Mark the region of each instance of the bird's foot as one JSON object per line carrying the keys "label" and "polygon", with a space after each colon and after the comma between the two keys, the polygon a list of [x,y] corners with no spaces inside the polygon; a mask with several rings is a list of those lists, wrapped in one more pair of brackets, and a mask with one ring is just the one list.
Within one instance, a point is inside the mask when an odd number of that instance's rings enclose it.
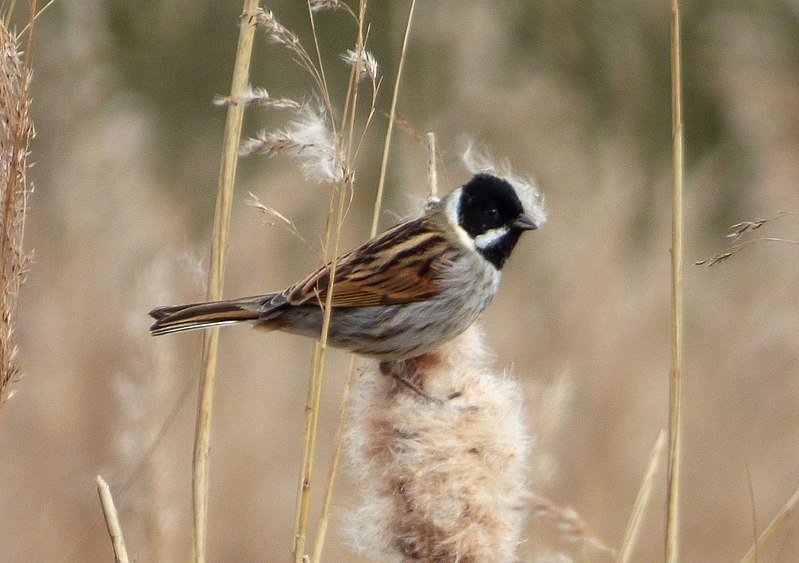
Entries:
{"label": "bird's foot", "polygon": [[[380,369],[382,374],[392,377],[397,383],[412,391],[424,399],[433,403],[443,405],[453,400],[462,396],[462,392],[458,391],[451,393],[444,398],[434,396],[426,392],[422,387],[421,382],[423,373],[419,369],[417,358],[410,358],[412,359],[397,362],[387,361],[380,362]],[[396,386],[393,392],[397,392],[400,386]],[[464,407],[471,410],[473,407]]]}

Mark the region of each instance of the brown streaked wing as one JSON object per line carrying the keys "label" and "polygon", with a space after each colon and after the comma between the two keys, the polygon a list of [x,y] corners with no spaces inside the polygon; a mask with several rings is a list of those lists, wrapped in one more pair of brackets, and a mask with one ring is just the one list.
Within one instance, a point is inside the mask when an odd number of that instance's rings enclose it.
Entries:
{"label": "brown streaked wing", "polygon": [[[332,307],[351,307],[384,305],[408,303],[430,299],[440,291],[440,281],[438,275],[443,264],[452,259],[457,251],[450,247],[444,235],[424,217],[393,228],[338,259],[332,301]],[[296,305],[314,302],[324,303],[327,296],[330,268],[328,264],[285,290],[284,294],[289,304]]]}

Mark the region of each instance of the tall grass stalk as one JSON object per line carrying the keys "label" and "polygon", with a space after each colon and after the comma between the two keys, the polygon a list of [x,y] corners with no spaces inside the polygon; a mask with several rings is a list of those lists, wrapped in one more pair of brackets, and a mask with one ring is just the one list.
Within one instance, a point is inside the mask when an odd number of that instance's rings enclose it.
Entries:
{"label": "tall grass stalk", "polygon": [[[210,432],[219,336],[218,329],[214,328],[205,332],[203,340],[203,370],[199,394],[193,457],[192,488],[193,510],[192,544],[194,561],[200,563],[206,561],[208,509]],[[222,299],[224,276],[224,261],[229,229],[230,215],[237,163],[237,149],[239,144],[245,106],[240,103],[232,103],[228,105],[224,132],[215,210],[207,297],[209,301]],[[231,100],[237,100],[247,91],[249,71],[255,28],[248,17],[258,8],[258,0],[244,0],[230,94]]]}
{"label": "tall grass stalk", "polygon": [[[345,146],[344,168],[345,172],[341,181],[334,183],[331,187],[324,247],[325,260],[330,259],[330,281],[325,302],[320,341],[315,345],[306,406],[303,456],[300,473],[297,506],[295,513],[294,541],[292,546],[294,561],[300,563],[308,558],[305,551],[310,503],[312,478],[318,429],[318,418],[327,343],[332,307],[332,301],[342,227],[354,180],[351,167],[353,155],[352,151],[359,90],[359,64],[354,64],[351,70],[340,127],[341,134],[336,136],[339,148]],[[364,24],[367,0],[360,0],[357,20],[357,33],[355,53],[365,52]],[[313,12],[309,7],[309,12],[317,53],[320,60]],[[327,84],[323,81],[320,86],[327,104],[330,100]],[[372,111],[374,107],[376,92],[373,88]]]}
{"label": "tall grass stalk", "polygon": [[429,199],[432,200],[438,200],[438,184],[437,169],[436,165],[437,161],[436,142],[435,134],[432,132],[428,132],[426,136],[427,142],[428,166],[428,177]]}
{"label": "tall grass stalk", "polygon": [[372,224],[370,232],[371,236],[375,236],[379,220],[385,183],[387,164],[396,112],[396,106],[398,97],[399,87],[407,51],[407,46],[415,8],[416,0],[412,0],[409,11],[398,67],[393,93],[381,164],[381,168],[378,185],[378,189],[375,201]]}
{"label": "tall grass stalk", "polygon": [[98,475],[96,479],[97,486],[103,512],[108,532],[112,542],[112,546],[114,554],[114,559],[116,563],[128,563],[129,560],[121,527],[118,515],[109,486],[102,476]]}
{"label": "tall grass stalk", "polygon": [[355,355],[351,355],[348,375],[342,397],[337,428],[334,439],[333,450],[321,515],[318,524],[311,563],[320,563],[324,547],[332,504],[333,492],[340,462],[344,433],[350,409],[350,395],[357,371],[355,367]]}
{"label": "tall grass stalk", "polygon": [[628,563],[631,559],[633,550],[636,545],[644,515],[650,500],[655,476],[660,466],[666,441],[666,430],[661,430],[652,451],[648,467],[638,492],[634,505],[616,561],[620,563]]}
{"label": "tall grass stalk", "polygon": [[[317,529],[312,561],[318,563],[321,559],[328,524],[333,492],[341,455],[344,431],[350,407],[350,393],[354,380],[354,356],[350,366],[349,373],[343,394],[339,416],[339,421],[334,440],[334,446],[322,511]],[[384,189],[388,157],[396,111],[396,107],[404,62],[406,57],[408,40],[411,29],[416,0],[412,0],[406,25],[392,97],[392,102],[384,145],[378,189],[373,212],[373,219],[370,231],[370,238],[376,236]],[[365,7],[365,2],[361,2],[358,19],[363,22]],[[352,146],[352,137],[353,127],[350,127],[350,142],[347,146]],[[367,124],[371,119],[374,109],[374,103]],[[322,332],[326,337],[326,328]],[[358,25],[362,30],[362,22]]]}
{"label": "tall grass stalk", "polygon": [[[330,272],[330,285],[324,305],[324,314],[320,341],[315,346],[306,409],[306,423],[304,437],[304,452],[300,475],[300,483],[294,547],[294,561],[299,563],[306,559],[305,548],[310,500],[311,484],[315,455],[315,451],[318,427],[318,415],[321,396],[321,385],[322,381],[332,305],[333,285],[337,262],[335,258],[331,261]],[[338,256],[340,235],[347,199],[345,192],[352,188],[343,182],[338,187],[338,205],[336,221],[334,230],[333,255]]]}
{"label": "tall grass stalk", "polygon": [[681,452],[681,388],[683,341],[682,337],[683,305],[682,271],[683,267],[683,182],[684,160],[681,71],[681,53],[680,8],[679,0],[671,0],[670,39],[672,94],[672,256],[671,361],[669,404],[669,460],[665,551],[667,563],[679,561],[680,458]]}
{"label": "tall grass stalk", "polygon": [[791,514],[793,514],[799,501],[799,488],[797,488],[793,494],[783,506],[764,530],[759,536],[756,541],[742,559],[740,563],[757,563],[759,556],[773,538],[776,533],[782,528]]}

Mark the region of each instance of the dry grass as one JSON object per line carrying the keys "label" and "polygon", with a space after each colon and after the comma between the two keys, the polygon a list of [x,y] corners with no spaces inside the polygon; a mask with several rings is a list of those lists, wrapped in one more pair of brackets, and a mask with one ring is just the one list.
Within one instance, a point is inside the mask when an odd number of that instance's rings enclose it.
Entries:
{"label": "dry grass", "polygon": [[680,505],[682,470],[682,409],[683,333],[683,294],[684,212],[683,208],[684,146],[684,129],[682,103],[682,60],[681,17],[679,0],[671,0],[670,36],[672,139],[672,229],[671,262],[672,266],[671,287],[671,365],[669,383],[669,442],[668,455],[666,535],[666,563],[675,563],[680,560]]}
{"label": "dry grass", "polygon": [[[4,6],[0,23],[0,54],[2,58],[2,67],[0,71],[0,113],[3,117],[0,126],[0,306],[0,408],[12,391],[10,386],[22,376],[16,334],[17,314],[20,288],[26,276],[31,258],[29,252],[25,250],[24,239],[28,199],[33,188],[28,179],[28,173],[32,163],[30,156],[30,145],[35,133],[30,112],[30,96],[29,92],[31,73],[28,55],[20,52],[20,37],[8,30],[6,26],[13,12],[13,5],[7,12]],[[33,14],[29,24],[26,53],[31,51],[33,33]],[[35,2],[31,9],[32,14],[36,13]]]}
{"label": "dry grass", "polygon": [[[441,185],[446,190],[461,179],[450,171],[452,138],[473,131],[536,177],[546,189],[553,218],[534,240],[523,242],[507,270],[502,291],[482,321],[501,366],[513,362],[532,412],[537,444],[532,488],[554,506],[572,506],[589,531],[612,547],[620,546],[656,434],[667,424],[664,376],[669,370],[669,165],[639,159],[641,140],[622,120],[598,130],[595,106],[565,68],[590,51],[569,18],[553,18],[567,29],[546,30],[547,43],[562,49],[558,73],[514,50],[528,38],[511,33],[514,17],[529,30],[548,21],[527,19],[518,3],[505,16],[489,5],[437,5],[419,5],[399,110],[420,131],[436,129],[442,156]],[[140,91],[134,95],[108,51],[110,30],[104,7],[75,2],[37,23],[42,41],[37,72],[37,204],[27,222],[26,244],[37,247],[37,269],[23,292],[17,334],[29,376],[2,409],[0,506],[15,519],[0,527],[0,541],[9,560],[62,560],[99,514],[92,478],[128,474],[135,462],[117,453],[123,438],[140,436],[139,452],[165,418],[182,385],[196,373],[196,335],[155,343],[145,339],[147,307],[202,296],[192,267],[168,267],[178,251],[199,248],[208,237],[198,227],[209,193],[187,202],[174,189],[215,173],[219,128],[190,129],[180,141],[187,149],[166,163],[160,150],[165,122]],[[795,291],[799,278],[795,245],[755,244],[710,268],[685,268],[684,434],[680,542],[682,560],[738,561],[766,529],[773,539],[746,556],[761,562],[789,560],[798,547],[792,510],[782,510],[799,480],[797,310]],[[211,457],[209,560],[285,559],[296,485],[306,381],[308,343],[295,338],[234,330],[223,335]],[[799,76],[779,45],[795,36],[761,29],[763,15],[739,4],[736,8],[714,7],[716,18],[696,22],[702,13],[686,14],[708,40],[692,43],[686,61],[703,59],[707,72],[690,80],[721,98],[727,131],[747,148],[745,188],[734,197],[723,173],[734,161],[722,149],[686,145],[693,154],[686,167],[685,256],[690,262],[718,252],[719,218],[772,217],[778,209],[799,209],[796,136],[793,125]],[[145,485],[114,492],[132,559],[179,560],[191,549],[188,514],[192,409],[182,409],[157,448],[159,461],[146,471]],[[234,198],[226,293],[244,295],[281,287],[319,262],[291,233],[262,227],[263,215],[250,209]],[[328,199],[280,157],[242,163],[241,194],[251,191],[315,244]],[[603,76],[616,87],[618,115],[633,114],[644,47],[637,31],[664,24],[663,6],[641,4],[645,26],[630,21],[609,48],[625,68],[603,67]],[[411,207],[398,193],[423,194],[426,177],[424,146],[401,132],[394,141],[385,208],[402,212]],[[326,473],[349,359],[332,353],[319,396],[318,474]],[[570,554],[573,560],[607,560],[533,518],[525,530],[523,561],[557,560],[553,554]],[[662,561],[665,484],[657,477],[634,551],[635,560]],[[361,168],[341,246],[355,245],[369,228],[377,171]],[[356,491],[346,470],[340,472],[322,560],[358,560],[340,534],[340,507],[353,508]],[[165,388],[132,419],[110,384],[115,374]],[[100,525],[70,560],[98,560],[111,556],[107,535]],[[392,22],[396,36],[374,26],[369,39],[399,49],[406,5]],[[565,370],[572,389],[556,402],[545,392]],[[360,155],[378,163],[383,143],[367,136]],[[772,239],[797,240],[796,223],[785,217]],[[620,18],[611,2],[592,20],[612,27]],[[326,24],[351,21],[344,11],[319,22],[322,39],[330,36]],[[321,513],[321,494],[308,505],[310,522]],[[753,240],[777,223],[766,223],[736,242]],[[300,98],[290,86],[285,93],[269,82],[270,94]],[[135,282],[144,275],[159,278],[158,289]],[[149,353],[172,357],[154,370]],[[186,89],[180,103],[195,105]],[[209,85],[205,102],[221,86]],[[560,17],[564,6],[546,7]]]}
{"label": "dry grass", "polygon": [[[206,561],[210,472],[209,459],[212,412],[216,374],[219,339],[218,328],[204,332],[203,339],[202,358],[203,366],[198,403],[196,430],[194,445],[192,482],[193,514],[193,560],[199,563]],[[210,258],[207,301],[222,300],[224,282],[225,262],[232,204],[236,175],[238,152],[245,106],[232,102],[228,107],[222,147]],[[240,20],[240,29],[229,100],[237,100],[249,91],[249,69],[255,33],[254,19],[259,2],[255,0],[245,0]]]}
{"label": "dry grass", "polygon": [[654,481],[654,477],[661,468],[663,454],[665,447],[667,435],[665,431],[661,431],[654,446],[647,471],[641,483],[619,551],[616,559],[618,563],[626,563],[631,561],[642,525],[652,496]]}
{"label": "dry grass", "polygon": [[111,539],[114,553],[114,558],[116,563],[128,563],[128,557],[123,534],[119,520],[118,512],[115,506],[110,488],[105,480],[101,476],[97,476],[96,480],[104,517],[109,535]]}

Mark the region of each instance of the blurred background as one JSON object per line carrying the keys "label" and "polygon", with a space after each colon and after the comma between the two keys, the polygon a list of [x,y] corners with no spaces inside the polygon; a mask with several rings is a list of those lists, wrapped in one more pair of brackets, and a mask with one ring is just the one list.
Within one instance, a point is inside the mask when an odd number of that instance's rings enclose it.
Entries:
{"label": "blurred background", "polygon": [[[150,338],[146,312],[156,305],[200,300],[204,292],[224,111],[211,105],[212,96],[229,92],[240,2],[187,1],[57,0],[37,23],[33,49],[36,188],[28,218],[27,244],[36,258],[23,291],[18,330],[25,375],[0,413],[0,543],[5,561],[108,561],[112,556],[93,481],[101,473],[115,489],[129,552],[136,561],[182,561],[190,552],[190,474],[201,335]],[[397,111],[419,132],[435,131],[442,154],[441,182],[448,190],[468,177],[457,163],[457,139],[469,134],[540,184],[547,198],[551,221],[523,241],[505,270],[502,292],[483,318],[498,365],[523,382],[535,447],[532,489],[562,508],[574,508],[588,526],[582,535],[561,532],[547,516],[531,517],[521,551],[524,561],[612,561],[587,535],[618,548],[658,432],[668,424],[671,134],[667,2],[617,0],[469,2],[448,1],[418,4]],[[757,243],[712,268],[692,265],[725,249],[730,224],[799,209],[799,1],[683,2],[686,165],[684,460],[681,537],[683,561],[738,561],[799,484],[799,246],[769,242]],[[223,331],[212,435],[209,561],[282,561],[289,555],[312,341],[239,328]],[[316,252],[245,204],[248,191],[292,220],[315,249],[325,222],[327,187],[307,183],[294,163],[280,156],[242,159],[234,203],[225,292],[232,297],[280,289],[318,265]],[[356,192],[341,244],[349,248],[368,237],[384,132],[409,3],[373,0],[368,8],[369,44],[385,77],[374,122],[357,167]],[[416,209],[426,192],[425,145],[403,128],[395,130],[381,228]],[[258,35],[251,80],[277,97],[310,98],[313,85],[285,50]],[[333,351],[324,383],[313,531],[349,358]],[[321,13],[316,19],[334,99],[342,100],[347,69],[336,57],[355,42],[352,21],[343,13]],[[662,464],[634,560],[662,559],[665,483]],[[355,562],[340,516],[358,500],[345,468],[337,486],[326,560]],[[794,561],[799,550],[799,519],[791,516],[759,561]],[[307,12],[303,2],[275,1],[265,6],[312,48]],[[255,108],[245,115],[244,135],[285,125],[286,113]],[[762,235],[799,240],[799,216],[788,215],[761,228]]]}

